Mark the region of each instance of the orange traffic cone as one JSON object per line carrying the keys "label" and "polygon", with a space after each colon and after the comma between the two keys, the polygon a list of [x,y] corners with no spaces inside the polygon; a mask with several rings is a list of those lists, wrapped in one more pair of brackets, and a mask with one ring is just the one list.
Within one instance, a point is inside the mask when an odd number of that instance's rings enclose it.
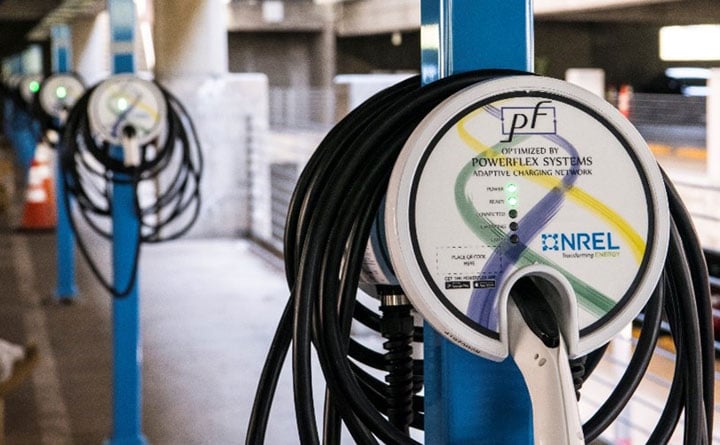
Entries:
{"label": "orange traffic cone", "polygon": [[20,230],[50,230],[55,228],[57,223],[57,215],[56,202],[49,158],[45,151],[38,147],[29,172],[27,190],[25,196],[25,202]]}
{"label": "orange traffic cone", "polygon": [[618,109],[626,118],[630,118],[631,108],[631,103],[633,94],[633,90],[631,86],[626,84],[622,84],[618,92]]}

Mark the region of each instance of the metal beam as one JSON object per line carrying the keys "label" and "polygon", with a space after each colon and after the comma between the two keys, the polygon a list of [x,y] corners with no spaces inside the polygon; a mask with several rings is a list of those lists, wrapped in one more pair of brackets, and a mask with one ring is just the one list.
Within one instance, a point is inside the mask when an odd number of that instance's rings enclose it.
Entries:
{"label": "metal beam", "polygon": [[70,23],[77,18],[82,17],[92,17],[96,15],[105,8],[105,2],[101,0],[66,0],[62,3],[58,0],[54,0],[56,8],[46,11],[42,16],[42,21],[30,31],[27,37],[28,40],[44,40],[49,37],[52,26],[59,24],[63,24]]}
{"label": "metal beam", "polygon": [[536,14],[536,21],[591,22],[616,23],[641,23],[661,25],[674,25],[697,24],[720,21],[720,3],[706,0],[684,0],[678,1],[620,7],[578,10],[561,12],[548,10]]}
{"label": "metal beam", "polygon": [[533,9],[535,15],[564,13],[575,12],[582,12],[596,10],[610,9],[619,7],[623,8],[636,6],[653,7],[658,4],[663,3],[683,3],[685,0],[535,0]]}

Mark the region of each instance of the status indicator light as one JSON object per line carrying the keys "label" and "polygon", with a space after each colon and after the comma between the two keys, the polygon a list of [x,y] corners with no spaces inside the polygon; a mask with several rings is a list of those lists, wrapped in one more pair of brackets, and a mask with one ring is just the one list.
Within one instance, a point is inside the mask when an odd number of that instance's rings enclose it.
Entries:
{"label": "status indicator light", "polygon": [[518,199],[517,195],[519,188],[517,184],[512,182],[506,184],[504,188],[506,195],[506,203],[511,207],[515,207],[518,203]]}
{"label": "status indicator light", "polygon": [[59,86],[56,90],[56,94],[57,98],[61,99],[65,99],[67,96],[67,88],[63,86]]}
{"label": "status indicator light", "polygon": [[117,106],[118,110],[122,112],[127,110],[128,106],[128,101],[124,98],[119,98],[117,101]]}
{"label": "status indicator light", "polygon": [[37,81],[31,81],[28,86],[29,90],[33,93],[37,93],[39,91],[40,87],[40,83]]}
{"label": "status indicator light", "polygon": [[511,219],[515,219],[518,215],[518,211],[515,209],[511,209],[509,212],[509,216]]}

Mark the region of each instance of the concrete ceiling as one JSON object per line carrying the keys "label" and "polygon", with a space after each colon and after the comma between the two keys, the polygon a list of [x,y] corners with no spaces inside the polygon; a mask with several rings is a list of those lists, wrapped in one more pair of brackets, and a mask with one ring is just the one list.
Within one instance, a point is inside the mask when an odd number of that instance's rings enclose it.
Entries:
{"label": "concrete ceiling", "polygon": [[[541,21],[647,23],[661,24],[720,23],[720,0],[535,0],[536,10],[536,20]],[[0,0],[0,58],[17,52],[26,46],[25,36],[48,13],[62,4],[65,0]],[[75,0],[84,3],[92,0]],[[105,3],[98,0],[94,0],[99,4]]]}
{"label": "concrete ceiling", "polygon": [[[582,8],[569,8],[563,9],[541,8],[542,0],[536,0],[536,20],[548,21],[585,22],[634,23],[645,23],[661,25],[674,25],[720,23],[720,1],[716,0],[627,0],[623,2],[616,0],[607,0],[610,6],[602,7],[598,6]],[[579,1],[566,0],[553,0],[547,3],[577,3]],[[592,3],[601,3],[596,0]]]}
{"label": "concrete ceiling", "polygon": [[26,43],[24,39],[25,35],[48,13],[60,4],[61,0],[0,0],[0,58],[14,53],[25,47]]}

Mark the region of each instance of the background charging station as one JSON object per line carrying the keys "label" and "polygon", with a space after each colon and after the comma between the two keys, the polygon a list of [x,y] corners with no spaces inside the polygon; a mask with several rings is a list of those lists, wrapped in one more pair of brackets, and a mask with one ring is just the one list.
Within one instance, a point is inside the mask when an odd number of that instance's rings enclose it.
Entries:
{"label": "background charging station", "polygon": [[39,89],[42,78],[39,74],[24,74],[18,70],[16,77],[10,80],[10,87],[14,92],[14,100],[6,101],[6,113],[10,116],[8,132],[11,143],[15,149],[22,173],[28,174],[40,136],[39,123],[33,118],[32,109],[34,95]]}
{"label": "background charging station", "polygon": [[[79,77],[71,73],[71,38],[69,25],[54,25],[51,30],[52,69],[53,74],[43,81],[40,87],[38,99],[39,104],[49,122],[45,131],[52,131],[54,140],[49,142],[59,151],[63,150],[57,146],[62,142],[60,136],[63,132],[67,115],[85,90],[85,86]],[[58,159],[56,171],[56,205],[57,211],[56,246],[56,287],[53,297],[63,303],[70,303],[77,297],[77,288],[75,274],[75,242],[65,206],[66,194],[60,163]]]}
{"label": "background charging station", "polygon": [[[67,117],[65,130],[60,144],[61,182],[66,192],[63,203],[80,251],[85,257],[92,272],[112,297],[112,349],[113,353],[112,388],[112,431],[107,442],[112,445],[141,445],[147,443],[142,427],[142,341],[140,321],[139,269],[141,244],[161,242],[179,237],[192,227],[200,211],[199,183],[202,166],[201,148],[193,124],[181,103],[157,83],[136,76],[134,54],[135,4],[132,0],[108,0],[111,32],[112,68],[114,75],[90,88],[81,95]],[[106,261],[92,254],[88,246],[98,247],[101,242],[110,243],[110,274],[102,273]],[[78,85],[62,84],[62,95],[79,89]],[[52,86],[55,78],[46,81]]]}

